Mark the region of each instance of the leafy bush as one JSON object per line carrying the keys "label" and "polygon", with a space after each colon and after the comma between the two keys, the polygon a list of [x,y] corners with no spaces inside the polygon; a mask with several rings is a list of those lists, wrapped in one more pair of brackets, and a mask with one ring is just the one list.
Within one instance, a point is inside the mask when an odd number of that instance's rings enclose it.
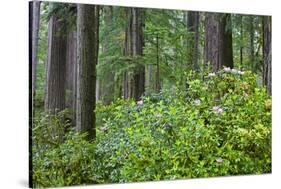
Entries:
{"label": "leafy bush", "polygon": [[68,186],[71,185],[94,183],[93,176],[94,173],[92,165],[92,161],[94,161],[94,145],[86,140],[86,134],[80,134],[73,130],[65,119],[68,115],[69,112],[64,111],[56,115],[48,115],[42,114],[39,118],[40,121],[35,122],[35,126],[32,133],[32,152],[33,174],[33,183],[34,187]]}
{"label": "leafy bush", "polygon": [[[34,170],[33,174],[36,186],[56,186],[92,183],[131,182],[142,181],[185,178],[191,178],[232,175],[271,173],[271,99],[266,93],[265,89],[257,85],[256,76],[250,72],[243,72],[226,68],[218,73],[212,73],[204,77],[204,81],[194,78],[192,73],[188,77],[189,89],[184,92],[176,88],[164,91],[157,95],[146,96],[141,101],[125,100],[119,99],[107,106],[97,105],[97,139],[93,142],[87,142],[84,135],[78,134],[71,130],[62,140],[58,140],[59,145],[47,146],[49,148],[35,147],[42,142],[37,137],[44,139],[42,143],[48,141],[44,135],[46,128],[45,121],[39,124],[43,130],[35,134],[34,155],[33,154]],[[55,127],[60,127],[57,121]]]}
{"label": "leafy bush", "polygon": [[101,153],[101,161],[106,164],[100,170],[106,170],[106,182],[121,182],[201,177],[246,174],[257,174],[271,172],[271,99],[267,95],[265,89],[259,87],[256,83],[256,76],[249,72],[243,72],[235,70],[226,69],[205,77],[205,81],[195,79],[191,74],[187,95],[179,90],[167,91],[158,97],[152,96],[153,100],[149,97],[144,98],[142,103],[120,100],[106,107],[97,110],[99,114],[104,115],[102,125],[97,143],[97,153]]}

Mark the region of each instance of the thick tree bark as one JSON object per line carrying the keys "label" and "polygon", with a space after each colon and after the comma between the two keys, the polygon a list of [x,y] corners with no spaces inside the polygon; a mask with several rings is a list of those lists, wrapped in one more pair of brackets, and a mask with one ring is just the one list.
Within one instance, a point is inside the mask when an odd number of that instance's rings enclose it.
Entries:
{"label": "thick tree bark", "polygon": [[198,56],[198,52],[199,34],[199,12],[189,11],[187,13],[187,30],[189,33],[189,37],[187,41],[188,51],[188,64],[190,64],[192,65],[194,70],[199,71]]}
{"label": "thick tree bark", "polygon": [[155,78],[156,82],[155,80],[156,87],[155,85],[156,91],[156,92],[160,92],[161,88],[160,83],[160,74],[159,59],[159,36],[157,32],[156,41],[156,76]]}
{"label": "thick tree bark", "polygon": [[[113,101],[114,97],[114,73],[112,70],[108,69],[100,82],[101,84],[100,86],[102,93],[104,105],[105,103],[106,105]],[[105,30],[108,35],[112,29],[113,25],[113,7],[111,6],[107,7],[104,7],[103,10],[104,14]],[[111,44],[113,39],[110,37],[106,37],[103,50],[105,53],[110,54],[109,52],[110,48],[110,44]],[[106,62],[109,67],[112,63],[111,61]]]}
{"label": "thick tree bark", "polygon": [[204,50],[205,56],[205,64],[209,63],[213,65],[213,71],[217,71],[219,70],[224,66],[228,67],[233,68],[233,63],[232,40],[231,19],[230,14],[228,14],[206,13],[205,18],[205,46]]}
{"label": "thick tree bark", "polygon": [[153,85],[152,78],[153,78],[152,73],[152,65],[147,65],[146,68],[146,72],[145,76],[146,74],[145,84],[145,88],[149,91],[151,91],[153,89]]}
{"label": "thick tree bark", "polygon": [[250,27],[249,31],[250,35],[250,59],[249,57],[250,61],[250,62],[252,70],[254,70],[255,64],[255,56],[254,52],[255,54],[254,43],[254,23],[253,16],[250,16],[249,21]]}
{"label": "thick tree bark", "polygon": [[232,30],[231,15],[229,14],[223,14],[222,16],[221,14],[220,29],[220,33],[219,31],[220,39],[220,47],[219,49],[220,53],[219,65],[220,65],[219,69],[221,69],[223,65],[224,66],[228,67],[233,68],[233,55],[232,36]]}
{"label": "thick tree bark", "polygon": [[65,98],[66,64],[66,36],[64,31],[65,29],[65,20],[60,18],[55,14],[51,16],[49,21],[48,36],[48,57],[46,67],[45,102],[45,110],[50,113],[55,113],[64,109],[65,107]]}
{"label": "thick tree bark", "polygon": [[76,100],[77,92],[76,88],[77,78],[77,31],[75,30],[76,31],[71,31],[68,33],[67,40],[67,45],[66,60],[67,58],[66,65],[66,80],[67,98],[66,107],[72,109],[73,111],[72,120],[74,124],[76,115],[75,111],[76,107]]}
{"label": "thick tree bark", "polygon": [[[125,31],[125,46],[124,55],[126,56],[130,56],[135,58],[143,55],[144,40],[143,33],[144,21],[144,17],[143,19],[144,12],[142,9],[138,8],[128,8],[127,11],[127,23]],[[123,94],[125,99],[128,98],[134,98],[135,100],[139,100],[139,98],[143,95],[145,87],[145,69],[143,65],[138,65],[135,70],[131,74],[127,73],[124,73],[124,77],[123,82],[124,93]]]}
{"label": "thick tree bark", "polygon": [[31,50],[32,56],[32,106],[33,108],[34,97],[35,99],[36,83],[36,72],[38,60],[38,48],[39,32],[40,14],[40,1],[33,1],[32,4],[32,18],[31,22],[32,26],[32,52]]}
{"label": "thick tree bark", "polygon": [[241,14],[240,19],[241,19],[240,22],[240,64],[242,70],[243,62],[243,17]]}
{"label": "thick tree bark", "polygon": [[271,95],[272,93],[272,74],[271,49],[271,30],[272,32],[271,25],[271,17],[267,16],[265,16],[263,22],[263,27],[264,35],[263,33],[264,42],[263,47],[264,61],[263,78],[263,82],[267,89],[268,94]]}
{"label": "thick tree bark", "polygon": [[219,46],[219,40],[218,36],[219,30],[218,15],[215,13],[206,13],[205,16],[205,43],[204,52],[205,60],[204,58],[205,65],[209,64],[213,65],[213,71],[218,70],[218,66],[219,58],[218,60]]}
{"label": "thick tree bark", "polygon": [[98,61],[98,47],[99,14],[99,6],[79,4],[78,6],[77,19],[77,34],[78,38],[77,47],[78,64],[77,93],[77,106],[76,123],[76,127],[77,131],[82,132],[88,132],[88,139],[94,139],[96,134],[95,127],[95,107],[96,99],[95,101],[96,79],[96,65]]}

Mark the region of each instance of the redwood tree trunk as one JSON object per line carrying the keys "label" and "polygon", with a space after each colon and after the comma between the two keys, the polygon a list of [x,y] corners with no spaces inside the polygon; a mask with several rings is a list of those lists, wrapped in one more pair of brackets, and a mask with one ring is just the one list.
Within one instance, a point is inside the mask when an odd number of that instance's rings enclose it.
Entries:
{"label": "redwood tree trunk", "polygon": [[76,123],[76,127],[77,131],[82,132],[88,132],[88,139],[94,139],[96,134],[95,127],[95,105],[96,101],[95,97],[96,85],[96,66],[98,59],[98,40],[99,18],[99,7],[94,5],[90,5],[78,4],[77,21],[77,34],[78,38],[77,47],[78,64],[77,93],[77,106]]}
{"label": "redwood tree trunk", "polygon": [[[110,69],[108,69],[104,74],[103,79],[99,81],[101,90],[102,92],[103,93],[98,96],[103,96],[103,101],[106,105],[113,101],[114,97],[114,72]],[[113,8],[112,6],[106,7],[107,6],[103,7],[105,27],[105,31],[109,34],[113,27]],[[106,37],[104,46],[103,51],[109,55],[110,47],[110,45],[113,39],[112,37]],[[105,63],[109,65],[108,66],[109,68],[111,63],[112,65],[112,61],[108,61]]]}
{"label": "redwood tree trunk", "polygon": [[232,68],[233,66],[232,40],[231,19],[230,14],[229,14],[206,13],[205,18],[205,47],[204,51],[205,55],[205,64],[209,63],[214,66],[213,67],[213,71],[217,71],[219,70],[224,66]]}
{"label": "redwood tree trunk", "polygon": [[188,64],[190,64],[193,66],[194,70],[199,71],[198,56],[198,51],[199,33],[198,31],[199,27],[199,12],[189,11],[188,10],[187,17],[187,30],[189,33],[189,37],[187,41],[188,51]]}
{"label": "redwood tree trunk", "polygon": [[232,37],[232,32],[231,19],[231,15],[229,14],[222,14],[220,18],[220,22],[219,23],[220,27],[219,36],[220,37],[219,40],[220,45],[219,52],[219,65],[220,65],[219,69],[220,69],[224,66],[228,67],[233,68],[233,56]]}
{"label": "redwood tree trunk", "polygon": [[253,16],[250,16],[249,25],[250,23],[250,32],[249,30],[250,34],[250,62],[252,70],[253,71],[254,71],[255,65],[255,56],[254,52],[255,54],[254,43],[254,23]]}
{"label": "redwood tree trunk", "polygon": [[[36,73],[38,58],[38,46],[39,32],[40,14],[40,1],[33,1],[32,4],[32,52],[31,50],[32,56],[32,105],[34,100],[36,88]],[[32,106],[33,108],[33,105]]]}
{"label": "redwood tree trunk", "polygon": [[240,62],[241,68],[242,70],[243,62],[243,42],[242,44],[243,40],[243,17],[241,14],[240,19],[241,19],[240,22]]}
{"label": "redwood tree trunk", "polygon": [[77,72],[77,31],[75,30],[76,31],[71,31],[68,33],[67,40],[67,53],[66,57],[67,61],[66,66],[66,83],[67,95],[67,99],[66,106],[74,111],[73,112],[72,119],[74,124],[75,123],[75,119],[76,99],[76,92]]}
{"label": "redwood tree trunk", "polygon": [[60,18],[55,14],[49,19],[48,38],[48,57],[46,67],[46,72],[45,105],[45,110],[51,113],[55,113],[64,109],[65,107],[65,99],[66,63],[66,36],[64,31],[65,27],[65,20]]}
{"label": "redwood tree trunk", "polygon": [[[126,13],[127,19],[127,23],[125,31],[125,43],[124,56],[129,56],[133,57],[142,56],[143,54],[144,39],[143,34],[143,30],[144,24],[143,15],[144,13],[142,9],[138,8],[128,8]],[[140,65],[136,67],[136,69],[132,72],[134,73],[124,73],[123,85],[124,91],[123,96],[124,94],[124,98],[134,98],[138,101],[142,94],[143,95],[145,87],[145,69],[143,65]]]}
{"label": "redwood tree trunk", "polygon": [[272,93],[272,71],[271,52],[271,30],[272,32],[271,25],[271,17],[267,16],[265,17],[264,18],[263,28],[264,34],[263,33],[264,41],[263,47],[264,61],[263,78],[263,82],[267,89],[268,94],[271,95]]}

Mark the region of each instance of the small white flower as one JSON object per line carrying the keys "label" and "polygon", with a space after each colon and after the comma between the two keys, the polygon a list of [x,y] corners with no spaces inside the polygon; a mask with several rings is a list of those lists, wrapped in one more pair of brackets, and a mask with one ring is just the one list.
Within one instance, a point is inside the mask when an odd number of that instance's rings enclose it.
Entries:
{"label": "small white flower", "polygon": [[215,106],[211,109],[214,111],[219,111],[217,110],[221,107],[217,106]]}
{"label": "small white flower", "polygon": [[214,77],[216,74],[212,72],[213,73],[209,73],[208,76],[210,77]]}
{"label": "small white flower", "polygon": [[224,67],[224,71],[227,72],[231,72],[231,68],[229,67]]}
{"label": "small white flower", "polygon": [[222,163],[223,161],[224,160],[220,157],[216,159],[217,164],[218,163]]}
{"label": "small white flower", "polygon": [[221,109],[220,107],[217,111],[217,113],[221,114],[223,111],[222,107]]}
{"label": "small white flower", "polygon": [[194,102],[195,105],[198,106],[201,104],[201,100],[200,99],[196,99]]}
{"label": "small white flower", "polygon": [[215,97],[214,102],[220,102],[220,98],[216,98]]}
{"label": "small white flower", "polygon": [[219,114],[223,113],[224,110],[219,106],[214,106],[212,109],[213,111]]}
{"label": "small white flower", "polygon": [[239,76],[240,75],[244,75],[244,71],[238,71]]}
{"label": "small white flower", "polygon": [[139,100],[141,101],[137,101],[137,105],[141,105],[139,106],[143,105],[143,100]]}
{"label": "small white flower", "polygon": [[238,70],[234,69],[231,69],[231,73],[236,74],[238,73]]}
{"label": "small white flower", "polygon": [[156,116],[157,118],[161,118],[163,116],[159,113],[157,113]]}
{"label": "small white flower", "polygon": [[105,126],[103,127],[102,127],[99,129],[103,132],[107,132],[108,128]]}

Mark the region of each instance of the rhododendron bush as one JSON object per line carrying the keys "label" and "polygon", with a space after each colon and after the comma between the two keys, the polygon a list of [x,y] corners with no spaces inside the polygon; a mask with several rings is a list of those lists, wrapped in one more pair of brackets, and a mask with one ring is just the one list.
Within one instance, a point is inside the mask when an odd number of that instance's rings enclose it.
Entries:
{"label": "rhododendron bush", "polygon": [[[34,180],[38,186],[44,186],[44,182],[50,182],[54,185],[69,185],[82,183],[102,183],[148,181],[155,180],[206,177],[215,176],[271,173],[271,98],[267,94],[264,88],[258,85],[256,75],[248,71],[241,71],[224,67],[220,72],[206,74],[200,79],[196,78],[194,73],[187,74],[187,82],[189,86],[186,91],[179,90],[177,86],[166,90],[162,90],[160,94],[152,94],[145,96],[139,101],[119,99],[107,106],[98,105],[96,110],[97,116],[97,139],[92,142],[86,142],[83,135],[75,134],[70,130],[65,138],[60,143],[47,145],[39,141],[33,148],[41,148],[33,157],[34,167],[36,173]],[[40,127],[39,121],[37,131],[43,132],[46,127]],[[48,153],[45,152],[43,147],[48,148]],[[47,170],[60,170],[55,172]],[[62,128],[65,124],[59,124]],[[44,175],[47,171],[49,175]],[[86,175],[82,179],[81,175]]]}

